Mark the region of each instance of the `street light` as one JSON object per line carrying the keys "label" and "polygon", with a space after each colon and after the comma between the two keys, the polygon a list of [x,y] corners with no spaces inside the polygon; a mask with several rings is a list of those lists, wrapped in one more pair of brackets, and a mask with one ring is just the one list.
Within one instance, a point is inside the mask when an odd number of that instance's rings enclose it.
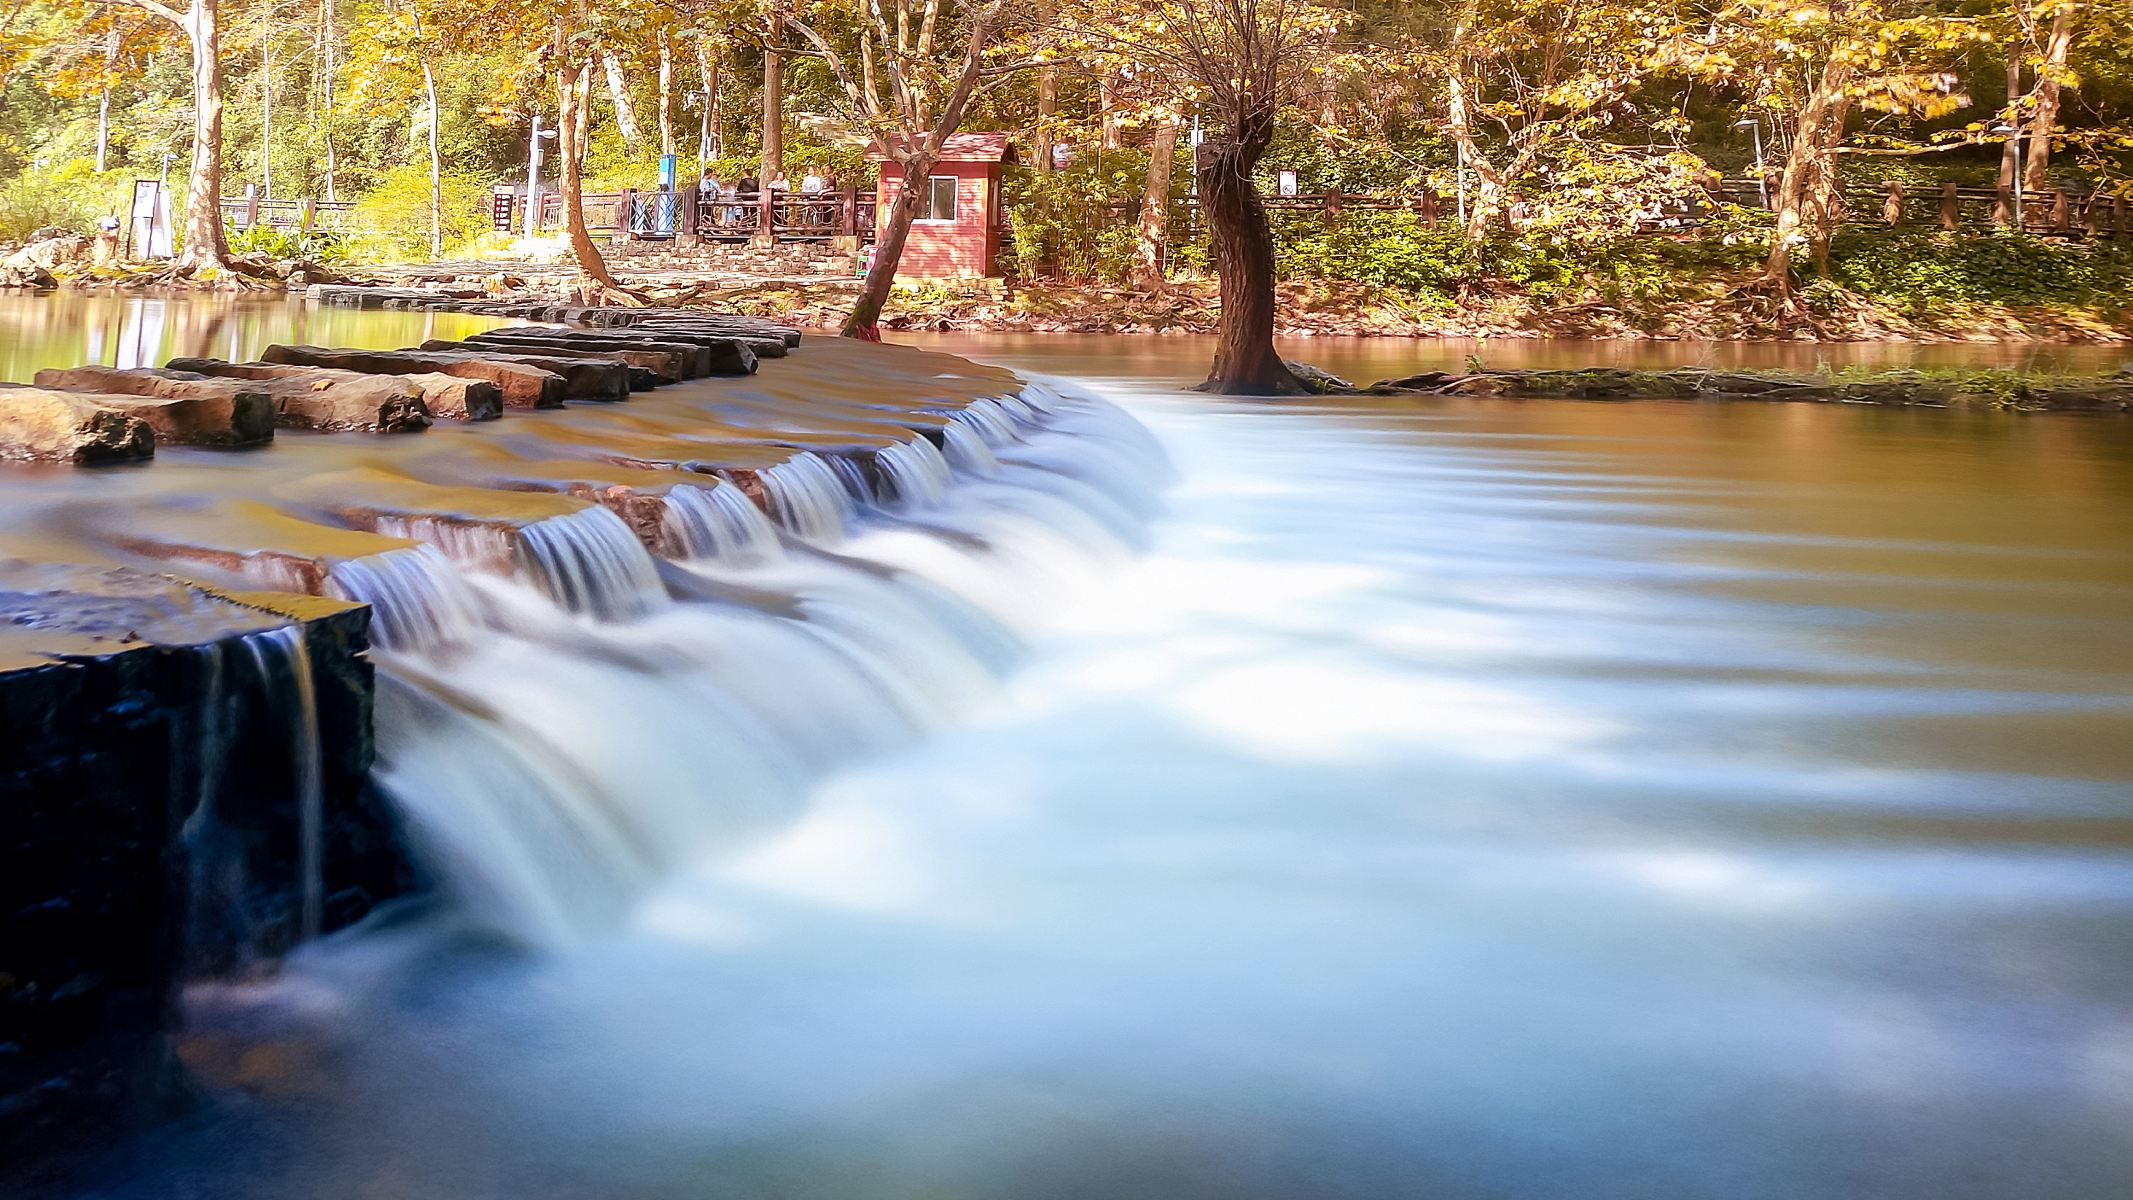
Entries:
{"label": "street light", "polygon": [[1753,131],[1755,162],[1759,195],[1762,205],[1765,209],[1769,208],[1766,167],[1760,135],[1760,119],[1752,117],[1734,121],[1732,128],[1748,128]]}
{"label": "street light", "polygon": [[2022,128],[2002,119],[1989,128],[1989,132],[2011,137],[2014,145],[2016,161],[2012,184],[2013,225],[2016,232],[2024,231],[2023,210],[2023,179],[2025,163],[2025,148]]}
{"label": "street light", "polygon": [[541,163],[542,140],[556,138],[556,130],[542,128],[543,115],[537,112],[534,116],[529,141],[529,168],[527,188],[527,207],[524,222],[524,236],[530,239],[537,235],[540,193],[538,180]]}
{"label": "street light", "polygon": [[710,128],[711,108],[710,103],[711,93],[705,90],[689,90],[684,92],[684,102],[687,106],[700,108],[698,158],[700,164],[710,159]]}

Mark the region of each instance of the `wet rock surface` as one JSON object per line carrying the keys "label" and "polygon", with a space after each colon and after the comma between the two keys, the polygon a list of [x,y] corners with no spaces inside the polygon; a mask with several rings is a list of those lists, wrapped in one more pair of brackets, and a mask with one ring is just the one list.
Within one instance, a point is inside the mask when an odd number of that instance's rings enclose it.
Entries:
{"label": "wet rock surface", "polygon": [[[223,594],[137,570],[0,559],[0,755],[0,1110],[0,1157],[29,1156],[58,1132],[124,1124],[168,1114],[186,1094],[167,1040],[180,981],[204,972],[234,970],[284,952],[306,933],[305,896],[318,896],[318,928],[344,926],[413,882],[404,849],[366,779],[372,757],[366,610],[344,603]],[[292,756],[313,743],[318,749],[323,861],[318,881],[298,879],[295,846],[302,832]],[[293,713],[315,720],[315,742],[291,736]],[[298,674],[308,682],[311,705],[291,705]]]}

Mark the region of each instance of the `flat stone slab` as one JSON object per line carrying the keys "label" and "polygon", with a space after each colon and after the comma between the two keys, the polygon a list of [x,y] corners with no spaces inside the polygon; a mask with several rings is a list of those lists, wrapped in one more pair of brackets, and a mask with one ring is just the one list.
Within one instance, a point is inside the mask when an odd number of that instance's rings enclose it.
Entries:
{"label": "flat stone slab", "polygon": [[[434,372],[400,376],[421,390],[423,402],[432,417],[466,421],[494,420],[502,415],[502,396],[496,385],[483,380],[458,378]],[[264,380],[269,379],[328,380],[347,381],[366,377],[359,373],[334,369],[263,363],[236,363],[210,358],[172,358],[164,368],[223,378]]]}
{"label": "flat stone slab", "polygon": [[65,391],[40,388],[0,387],[0,460],[88,465],[146,459],[154,454],[155,436],[152,427],[143,419],[99,402],[95,397]]}
{"label": "flat stone slab", "polygon": [[434,373],[486,381],[498,387],[505,407],[534,409],[560,407],[565,399],[565,381],[561,375],[535,366],[495,360],[481,355],[420,351],[362,351],[298,345],[271,345],[260,355],[263,361],[273,364],[336,368],[371,375],[404,375]]}
{"label": "flat stone slab", "polygon": [[418,432],[432,423],[419,388],[404,381],[359,377],[324,379],[230,379],[165,368],[119,369],[97,366],[42,370],[36,375],[40,385],[92,392],[178,399],[197,399],[243,407],[249,397],[266,396],[272,404],[274,425],[330,432]]}

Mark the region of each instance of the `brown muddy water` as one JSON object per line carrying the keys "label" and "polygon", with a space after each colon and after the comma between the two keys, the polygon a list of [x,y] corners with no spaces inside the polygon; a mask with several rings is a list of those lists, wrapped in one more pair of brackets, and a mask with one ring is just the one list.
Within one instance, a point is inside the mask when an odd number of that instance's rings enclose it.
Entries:
{"label": "brown muddy water", "polygon": [[[196,1116],[39,1183],[53,1195],[368,1198],[1326,1198],[1662,1200],[2089,1200],[2133,1194],[2133,468],[2133,419],[1777,404],[1214,400],[1176,390],[1205,368],[1196,339],[939,337],[926,345],[1049,376],[1097,396],[1052,429],[978,416],[947,478],[886,497],[817,496],[828,516],[668,563],[722,589],[585,616],[499,578],[464,578],[486,618],[460,616],[453,647],[381,650],[383,772],[446,886],[439,906],[316,944],[272,981],[196,988],[186,1049],[207,1096]],[[1811,366],[1834,348],[1487,343],[1489,364]],[[1465,363],[1461,344],[1313,341],[1298,356],[1362,377]],[[2114,366],[2110,352],[1871,347],[1859,353],[1980,365]],[[350,313],[338,332],[213,334],[234,355],[254,336],[402,345],[419,315]],[[657,865],[603,866],[616,829],[657,839]],[[648,562],[616,584],[661,590]]]}

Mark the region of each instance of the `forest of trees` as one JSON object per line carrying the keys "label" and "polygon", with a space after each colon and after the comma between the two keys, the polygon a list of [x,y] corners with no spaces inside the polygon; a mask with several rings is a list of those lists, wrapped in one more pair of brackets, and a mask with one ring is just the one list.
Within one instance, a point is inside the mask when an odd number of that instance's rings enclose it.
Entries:
{"label": "forest of trees", "polygon": [[[254,184],[271,196],[356,199],[411,252],[445,253],[481,231],[490,187],[522,180],[534,114],[560,131],[555,158],[564,187],[647,186],[661,152],[730,177],[825,164],[858,178],[862,145],[883,138],[915,167],[954,128],[1017,131],[1030,199],[1165,197],[1197,181],[1213,237],[1203,253],[1228,276],[1265,275],[1274,253],[1257,199],[1277,166],[1298,171],[1304,188],[1459,195],[1466,234],[1604,241],[1711,177],[1751,171],[1757,142],[1767,156],[1771,218],[1757,231],[1767,287],[1786,292],[1801,264],[1827,252],[1839,182],[1893,177],[2092,191],[2133,189],[2133,6],[2118,0],[1582,0],[1543,6],[1509,0],[367,0],[102,0],[9,0],[0,28],[0,180],[0,235],[26,222],[93,211],[124,180],[169,170],[195,200],[180,237],[190,263],[220,261],[224,235],[209,198]],[[1161,282],[1166,205],[1155,203],[1113,241],[1113,270],[1147,286]],[[1058,141],[1078,151],[1064,176],[1044,177]],[[572,232],[582,261],[598,258],[582,227]],[[1258,303],[1224,291],[1225,308]]]}

